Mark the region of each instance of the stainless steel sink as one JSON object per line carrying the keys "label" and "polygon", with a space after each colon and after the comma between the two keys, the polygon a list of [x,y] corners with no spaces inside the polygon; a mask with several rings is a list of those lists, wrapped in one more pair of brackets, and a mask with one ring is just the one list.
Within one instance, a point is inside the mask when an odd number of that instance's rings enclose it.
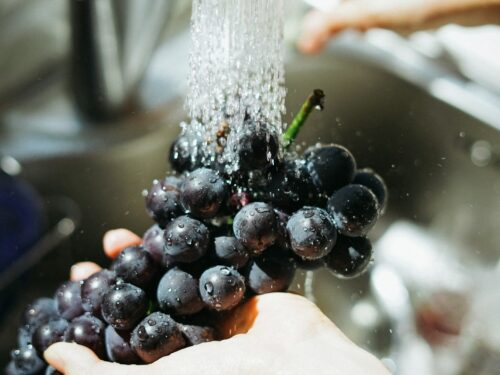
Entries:
{"label": "stainless steel sink", "polygon": [[[321,87],[327,95],[326,111],[312,115],[297,142],[309,145],[319,141],[340,143],[351,149],[360,167],[371,166],[386,179],[390,192],[388,211],[373,230],[373,240],[378,239],[392,221],[403,218],[430,228],[438,219],[449,226],[445,231],[451,240],[471,245],[475,250],[474,259],[485,264],[496,262],[500,255],[498,230],[500,206],[500,131],[485,121],[490,113],[479,119],[444,101],[443,97],[416,82],[417,78],[408,70],[405,76],[391,64],[382,67],[379,60],[348,46],[339,45],[316,57],[291,56],[287,67],[288,109],[290,119],[310,90]],[[182,102],[176,99],[164,105],[161,116],[137,118],[125,128],[129,133],[118,142],[103,143],[93,148],[33,159],[25,157],[26,177],[43,192],[65,194],[81,205],[82,220],[78,235],[73,238],[68,263],[84,259],[104,260],[101,253],[101,236],[105,230],[116,227],[127,227],[141,234],[151,223],[145,213],[140,193],[153,178],[163,176],[167,169],[166,158],[167,148],[178,132],[177,124],[183,119]],[[318,305],[356,342],[382,357],[389,352],[392,340],[390,321],[383,314],[369,288],[369,274],[353,281],[338,281],[326,271],[318,271],[310,286],[304,285],[305,274],[297,275],[298,291],[310,287]],[[356,306],[378,313],[372,323],[353,320],[352,309]],[[2,333],[0,342],[2,353],[11,346],[14,323],[1,322],[2,332],[8,326],[8,332]],[[472,218],[469,225],[457,222],[456,210],[462,207],[471,208]],[[41,294],[52,295],[55,282],[49,282],[40,290]],[[95,129],[86,131],[89,137],[105,137],[105,131]],[[28,301],[21,296],[12,309],[18,309]],[[43,283],[44,275],[42,271],[31,279]]]}

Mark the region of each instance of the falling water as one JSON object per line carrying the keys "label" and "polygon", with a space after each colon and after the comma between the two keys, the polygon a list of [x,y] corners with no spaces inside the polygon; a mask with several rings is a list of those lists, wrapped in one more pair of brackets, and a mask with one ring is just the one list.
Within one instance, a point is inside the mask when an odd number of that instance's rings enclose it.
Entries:
{"label": "falling water", "polygon": [[191,118],[190,124],[182,124],[184,134],[192,140],[199,139],[203,140],[202,150],[192,150],[193,154],[201,151],[206,162],[217,160],[226,164],[228,173],[239,167],[237,157],[233,151],[239,135],[247,122],[266,123],[280,138],[283,129],[282,116],[285,111],[284,65],[283,52],[284,0],[193,0],[193,9],[191,27],[191,38],[192,42],[190,58],[189,90],[186,101],[186,107]]}

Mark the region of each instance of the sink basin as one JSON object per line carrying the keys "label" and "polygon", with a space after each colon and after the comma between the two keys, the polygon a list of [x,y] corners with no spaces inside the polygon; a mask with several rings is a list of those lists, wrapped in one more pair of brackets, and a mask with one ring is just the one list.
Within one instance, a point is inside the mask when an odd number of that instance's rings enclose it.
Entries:
{"label": "sink basin", "polygon": [[[390,194],[387,212],[372,232],[372,240],[377,240],[392,221],[403,219],[415,222],[424,227],[433,228],[439,223],[440,230],[452,240],[474,249],[472,258],[479,263],[492,265],[500,256],[498,227],[500,207],[500,131],[493,126],[447,103],[413,81],[380,66],[373,61],[344,48],[333,48],[318,57],[291,56],[287,69],[288,122],[312,88],[323,88],[327,98],[325,111],[312,114],[308,124],[298,138],[298,144],[309,145],[319,141],[341,143],[352,151],[360,167],[370,166],[386,179]],[[103,261],[101,250],[101,236],[105,230],[115,227],[127,227],[141,234],[151,224],[144,211],[141,190],[149,185],[152,179],[165,175],[167,147],[178,133],[177,125],[183,118],[180,101],[175,100],[164,107],[164,117],[149,121],[143,132],[119,143],[67,155],[25,160],[26,177],[43,193],[51,193],[55,190],[70,197],[81,206],[82,219],[78,235],[73,237],[67,267],[72,262],[84,259]],[[380,356],[387,355],[392,341],[391,326],[380,310],[369,289],[369,274],[352,281],[340,281],[322,269],[312,278],[311,295],[327,315],[356,342]],[[0,336],[1,359],[14,343],[14,323],[0,322],[1,330],[10,330]],[[354,308],[377,313],[371,323],[352,320]],[[293,287],[303,293],[305,274],[299,273]],[[55,283],[38,288],[41,295],[52,295]],[[18,310],[29,301],[21,295],[11,309]],[[459,220],[457,210],[468,210],[470,221]],[[468,261],[471,255],[461,253],[456,255]],[[43,273],[33,278],[43,284]]]}

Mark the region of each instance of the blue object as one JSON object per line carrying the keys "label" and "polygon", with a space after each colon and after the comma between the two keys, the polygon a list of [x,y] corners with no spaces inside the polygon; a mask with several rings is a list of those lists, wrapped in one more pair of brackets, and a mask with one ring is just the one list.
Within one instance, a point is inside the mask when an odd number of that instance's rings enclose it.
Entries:
{"label": "blue object", "polygon": [[36,241],[41,235],[43,223],[42,208],[41,200],[34,190],[27,184],[19,179],[8,174],[0,170],[0,272],[4,271],[11,264],[17,259],[21,257]]}

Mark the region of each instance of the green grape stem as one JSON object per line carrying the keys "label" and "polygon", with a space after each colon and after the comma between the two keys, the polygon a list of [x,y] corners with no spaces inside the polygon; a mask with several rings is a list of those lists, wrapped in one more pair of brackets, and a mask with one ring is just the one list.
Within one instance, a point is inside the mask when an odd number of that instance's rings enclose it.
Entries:
{"label": "green grape stem", "polygon": [[325,95],[323,91],[319,89],[315,89],[308,97],[301,107],[301,108],[283,135],[284,147],[286,151],[297,137],[300,130],[306,121],[309,115],[313,109],[323,110],[324,106],[324,99]]}

